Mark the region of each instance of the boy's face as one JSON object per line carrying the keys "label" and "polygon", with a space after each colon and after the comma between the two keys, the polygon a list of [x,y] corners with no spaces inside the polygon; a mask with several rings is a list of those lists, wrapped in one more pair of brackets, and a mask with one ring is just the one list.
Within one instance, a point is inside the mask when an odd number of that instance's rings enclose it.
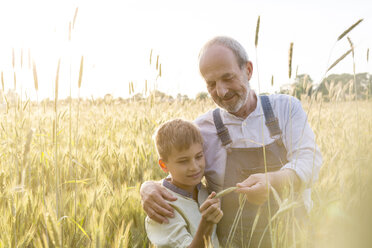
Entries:
{"label": "boy's face", "polygon": [[[172,178],[171,182],[176,186],[191,193],[192,193],[196,185],[199,184],[204,174],[205,162],[202,145],[198,143],[194,143],[187,149],[180,151],[173,149],[171,153],[168,157],[168,161],[166,162],[164,161],[166,168],[162,167],[164,171],[169,172]],[[161,159],[159,162],[161,163]]]}

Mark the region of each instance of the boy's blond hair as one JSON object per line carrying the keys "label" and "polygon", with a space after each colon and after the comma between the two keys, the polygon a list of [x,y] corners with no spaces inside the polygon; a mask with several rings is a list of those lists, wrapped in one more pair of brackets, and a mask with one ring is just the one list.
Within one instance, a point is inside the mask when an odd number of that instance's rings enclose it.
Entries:
{"label": "boy's blond hair", "polygon": [[190,146],[196,143],[203,145],[203,140],[199,130],[193,123],[180,119],[174,119],[166,122],[159,126],[156,131],[154,135],[154,139],[156,147],[159,157],[165,161],[167,161],[168,157],[171,153],[174,147],[177,151],[181,151],[190,148]]}

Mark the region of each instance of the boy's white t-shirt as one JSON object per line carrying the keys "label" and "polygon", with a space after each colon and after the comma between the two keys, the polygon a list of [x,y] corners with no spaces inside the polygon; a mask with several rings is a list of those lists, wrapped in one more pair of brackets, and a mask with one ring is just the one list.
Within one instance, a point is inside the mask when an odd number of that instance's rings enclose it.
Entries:
{"label": "boy's white t-shirt", "polygon": [[[169,222],[168,224],[160,224],[154,221],[147,216],[145,220],[145,228],[149,239],[154,246],[163,248],[167,247],[174,248],[188,247],[191,243],[196,233],[199,224],[201,220],[201,214],[199,210],[200,205],[207,199],[208,193],[205,187],[201,183],[197,186],[198,190],[198,203],[193,199],[191,194],[171,184],[167,179],[163,179],[162,186],[177,198],[177,200],[173,202],[168,202],[175,207],[174,215],[175,214],[174,218],[168,218]],[[216,233],[216,226],[215,224],[211,238],[213,247],[219,247],[219,244]]]}

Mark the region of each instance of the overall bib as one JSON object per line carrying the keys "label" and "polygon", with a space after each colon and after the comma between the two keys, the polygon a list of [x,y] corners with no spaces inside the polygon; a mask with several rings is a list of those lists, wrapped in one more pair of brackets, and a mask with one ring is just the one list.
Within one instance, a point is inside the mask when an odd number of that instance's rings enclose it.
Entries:
{"label": "overall bib", "polygon": [[[263,147],[255,148],[228,148],[223,189],[236,186],[236,183],[243,181],[251,175],[257,173],[264,173],[265,169]],[[234,235],[228,247],[249,247],[258,247],[261,237],[268,222],[268,201],[261,206],[261,213],[256,227],[251,240],[250,239],[252,226],[259,206],[251,204],[246,201]],[[283,165],[287,163],[287,152],[281,138],[281,131],[279,127],[278,119],[274,115],[271,105],[267,96],[260,96],[265,118],[265,123],[270,132],[270,136],[276,141],[265,146],[267,172],[279,170]],[[222,247],[226,247],[226,243],[231,228],[237,212],[239,208],[239,194],[233,193],[224,196],[221,200],[221,207],[224,214],[222,220],[218,223],[217,232]],[[220,139],[225,147],[232,142],[228,130],[222,121],[220,114],[220,109],[215,109],[213,113],[214,122]],[[269,229],[267,230],[261,244],[261,248],[271,247],[271,243]],[[278,207],[272,195],[270,195],[270,200],[271,216],[277,211]]]}

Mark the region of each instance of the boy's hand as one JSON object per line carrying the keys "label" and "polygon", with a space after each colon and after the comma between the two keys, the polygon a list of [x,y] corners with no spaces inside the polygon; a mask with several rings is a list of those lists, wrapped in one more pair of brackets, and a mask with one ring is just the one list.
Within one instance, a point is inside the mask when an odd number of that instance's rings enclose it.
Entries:
{"label": "boy's hand", "polygon": [[140,191],[142,206],[144,210],[149,217],[155,221],[159,223],[169,223],[167,217],[174,218],[173,209],[165,200],[174,201],[178,199],[171,194],[157,182],[147,181],[142,184]]}
{"label": "boy's hand", "polygon": [[221,219],[223,215],[223,213],[221,209],[220,208],[220,200],[219,198],[215,198],[213,197],[217,194],[213,191],[208,197],[204,203],[200,206],[200,211],[203,219],[207,222],[214,223],[212,224],[217,224]]}

